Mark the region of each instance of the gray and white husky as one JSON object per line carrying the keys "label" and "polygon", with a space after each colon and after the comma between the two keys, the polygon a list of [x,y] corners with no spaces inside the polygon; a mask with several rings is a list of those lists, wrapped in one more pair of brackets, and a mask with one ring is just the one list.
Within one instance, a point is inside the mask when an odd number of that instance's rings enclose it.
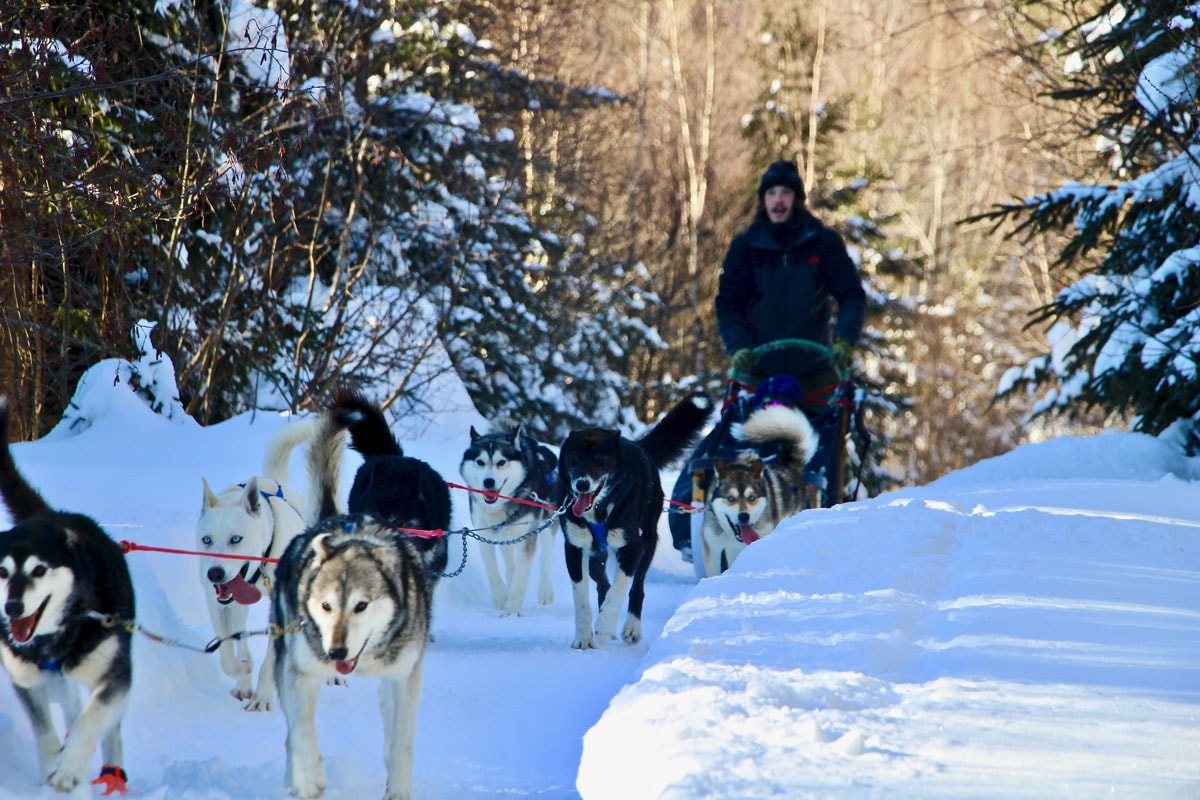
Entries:
{"label": "gray and white husky", "polygon": [[520,425],[511,430],[501,430],[482,435],[470,427],[471,442],[460,461],[460,473],[473,492],[469,496],[472,525],[475,529],[490,528],[486,537],[497,541],[518,539],[541,527],[541,532],[518,543],[499,546],[505,565],[505,577],[501,576],[497,558],[497,545],[480,541],[480,550],[494,603],[504,616],[520,613],[529,584],[535,552],[539,555],[538,601],[544,606],[553,603],[552,571],[554,526],[545,524],[553,517],[553,510],[532,503],[548,504],[557,458],[551,449],[526,435]]}
{"label": "gray and white husky", "polygon": [[[73,792],[84,780],[95,745],[101,743],[104,765],[98,782],[123,791],[125,780],[121,722],[132,683],[131,627],[135,612],[134,590],[122,550],[89,516],[53,510],[17,470],[8,445],[9,421],[7,402],[0,397],[0,494],[16,527],[0,533],[0,596],[4,600],[0,621],[0,657],[32,724],[44,782],[59,792]],[[62,706],[68,733],[65,743],[61,742],[51,717],[51,701]],[[92,686],[92,693],[81,710],[77,691],[67,678]]]}
{"label": "gray and white husky", "polygon": [[294,796],[311,799],[324,793],[326,776],[315,727],[316,700],[323,683],[349,674],[380,678],[379,698],[384,730],[387,800],[407,800],[412,797],[414,744],[425,648],[429,635],[431,585],[425,562],[408,537],[370,513],[340,515],[336,497],[345,435],[339,422],[328,413],[321,418],[308,455],[312,495],[319,499],[317,515],[321,520],[292,540],[277,566],[271,613],[274,625],[283,633],[274,640],[276,681],[287,726],[286,786]]}
{"label": "gray and white husky", "polygon": [[766,461],[754,450],[743,451],[732,461],[716,459],[714,476],[707,488],[701,535],[705,574],[710,577],[723,573],[748,545],[771,533],[782,520],[809,507],[810,491],[804,480],[804,469],[818,447],[818,436],[801,410],[782,405],[770,405],[753,412],[744,422],[730,427],[734,439],[756,446],[776,444],[779,449],[775,457]]}
{"label": "gray and white husky", "polygon": [[283,427],[269,440],[260,474],[215,494],[203,477],[203,501],[195,533],[197,550],[212,554],[199,560],[199,573],[214,631],[222,640],[219,650],[221,670],[237,681],[230,693],[239,700],[247,701],[246,711],[269,711],[275,694],[273,649],[268,648],[255,687],[253,658],[245,639],[227,639],[234,632],[245,631],[250,607],[264,596],[259,584],[267,588],[273,579],[274,565],[269,561],[252,562],[237,556],[278,559],[292,538],[305,529],[305,502],[288,484],[291,451],[311,438],[316,424],[311,421],[297,421]]}

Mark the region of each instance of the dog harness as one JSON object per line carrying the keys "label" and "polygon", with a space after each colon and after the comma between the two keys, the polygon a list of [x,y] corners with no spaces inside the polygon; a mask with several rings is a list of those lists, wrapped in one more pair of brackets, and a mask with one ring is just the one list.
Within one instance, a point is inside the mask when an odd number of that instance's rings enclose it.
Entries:
{"label": "dog harness", "polygon": [[[277,483],[277,490],[273,494],[260,489],[259,493],[267,502],[268,508],[271,508],[270,499],[275,498],[281,500],[294,510],[303,519],[303,515],[285,498],[281,485]],[[262,554],[262,558],[268,558],[273,546],[275,525],[272,523],[272,533],[265,549]],[[255,570],[253,576],[249,578],[248,583],[252,585],[256,584],[263,573],[261,563]],[[237,485],[241,488],[246,488],[246,483],[241,483]],[[274,515],[273,509],[271,514]]]}
{"label": "dog harness", "polygon": [[602,554],[607,552],[608,545],[607,536],[607,522],[592,522],[584,520],[592,534],[595,548]]}

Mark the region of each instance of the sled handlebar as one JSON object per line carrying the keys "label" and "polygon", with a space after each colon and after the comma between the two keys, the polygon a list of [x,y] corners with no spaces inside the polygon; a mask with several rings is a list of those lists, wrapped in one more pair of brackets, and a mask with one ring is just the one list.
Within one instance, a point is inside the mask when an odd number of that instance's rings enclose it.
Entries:
{"label": "sled handlebar", "polygon": [[[839,381],[849,377],[842,373],[833,363],[831,349],[820,343],[809,340],[790,338],[784,338],[765,343],[752,348],[752,352],[757,356],[761,357],[767,354],[783,350],[800,350],[807,351],[825,361],[828,365],[838,376]],[[728,380],[748,384],[754,381],[754,375],[731,368],[728,374]]]}

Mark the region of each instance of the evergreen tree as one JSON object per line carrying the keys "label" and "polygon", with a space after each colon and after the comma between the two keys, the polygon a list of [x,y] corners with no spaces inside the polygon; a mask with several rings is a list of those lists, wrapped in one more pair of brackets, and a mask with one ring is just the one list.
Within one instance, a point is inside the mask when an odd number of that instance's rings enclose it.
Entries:
{"label": "evergreen tree", "polygon": [[139,7],[97,1],[8,11],[1,18],[14,44],[0,53],[0,71],[12,93],[2,134],[10,151],[31,157],[2,165],[4,263],[14,265],[12,308],[27,316],[5,330],[16,352],[43,352],[45,332],[53,332],[57,349],[12,383],[62,386],[61,410],[77,375],[100,354],[127,352],[130,319],[154,321],[155,343],[177,364],[180,396],[189,413],[208,424],[253,407],[300,408],[342,381],[352,381],[400,415],[420,414],[424,386],[447,369],[459,372],[480,412],[525,421],[533,432],[552,432],[587,419],[614,422],[627,389],[619,367],[629,348],[638,346],[640,295],[615,265],[589,259],[587,216],[566,197],[547,192],[536,215],[519,179],[523,166],[508,122],[520,109],[595,109],[606,96],[528,77],[502,63],[470,30],[471,4],[435,0],[251,4],[244,1],[189,0]]}
{"label": "evergreen tree", "polygon": [[[603,305],[587,301],[598,265],[587,261],[587,219],[570,197],[521,182],[527,168],[513,134],[517,116],[531,107],[558,114],[585,111],[607,102],[602,94],[531,78],[505,65],[487,42],[477,42],[470,28],[470,4],[413,2],[357,6],[353,25],[333,2],[314,15],[309,2],[280,7],[305,73],[291,80],[321,89],[322,97],[307,113],[294,144],[304,156],[287,169],[300,174],[331,173],[346,187],[330,213],[327,190],[309,182],[306,215],[324,222],[322,251],[331,255],[320,279],[349,298],[369,286],[387,300],[373,304],[369,317],[395,320],[399,335],[385,349],[395,354],[407,340],[412,364],[422,360],[432,343],[420,333],[433,330],[484,416],[523,421],[534,434],[551,435],[584,421],[615,422],[612,397],[628,394],[619,366],[632,341],[625,326],[592,320],[592,315],[638,318],[635,298],[621,291],[609,292]],[[387,399],[420,397],[413,369],[358,362],[353,371],[357,383],[373,382]],[[365,330],[354,336],[337,333],[343,347],[370,338]],[[571,344],[581,330],[591,331],[584,349]],[[354,237],[345,238],[346,218],[354,214]],[[402,402],[396,413],[421,411]]]}
{"label": "evergreen tree", "polygon": [[1182,420],[1193,430],[1200,417],[1200,150],[1200,108],[1197,103],[1200,74],[1200,7],[1188,3],[1151,0],[1136,4],[1103,2],[1060,37],[1047,35],[1041,58],[1063,57],[1061,81],[1049,95],[1078,109],[1082,135],[1099,141],[1096,167],[1110,178],[1105,182],[1078,182],[1004,207],[987,216],[995,220],[1017,219],[1016,232],[1062,231],[1068,240],[1056,257],[1056,267],[1081,266],[1085,273],[1034,314],[1033,324],[1053,322],[1048,331],[1049,352],[1009,371],[999,395],[1046,388],[1033,414],[1067,413],[1091,407],[1132,417],[1133,429],[1155,434]]}

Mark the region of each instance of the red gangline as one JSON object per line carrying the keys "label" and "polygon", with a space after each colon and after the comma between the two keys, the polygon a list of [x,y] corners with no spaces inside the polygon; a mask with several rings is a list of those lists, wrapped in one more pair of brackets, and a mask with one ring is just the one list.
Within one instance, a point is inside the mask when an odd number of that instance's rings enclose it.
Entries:
{"label": "red gangline", "polygon": [[[125,554],[135,551],[158,552],[162,553],[235,559],[272,563],[279,563],[277,558],[235,554],[198,551],[142,545],[126,540],[122,540],[118,543]],[[525,499],[506,496],[498,493],[473,488],[446,481],[446,485],[450,488],[468,491],[553,511],[559,510],[556,506]],[[394,530],[421,538],[431,539],[445,537],[446,531],[442,529],[430,530],[394,527]],[[670,504],[679,506],[692,511],[700,510],[688,504],[669,499]]]}
{"label": "red gangline", "polygon": [[449,488],[458,489],[476,493],[482,494],[490,498],[497,498],[541,508],[547,510],[556,511],[559,509],[555,506],[530,500],[502,495],[496,492],[472,488],[447,481],[446,484]]}
{"label": "red gangline", "polygon": [[187,555],[204,556],[212,556],[224,558],[275,563],[279,562],[277,558],[235,554],[217,553],[158,547],[142,545],[122,539],[119,543],[123,553],[129,553],[137,550]]}
{"label": "red gangline", "polygon": [[[274,563],[278,563],[278,558],[225,553],[198,551],[143,545],[122,539],[119,543],[123,553],[127,554],[134,551],[142,551],[197,556],[210,556],[218,558]],[[440,529],[430,530],[405,528],[389,526],[394,530],[421,538],[430,539],[444,537],[447,531]]]}

